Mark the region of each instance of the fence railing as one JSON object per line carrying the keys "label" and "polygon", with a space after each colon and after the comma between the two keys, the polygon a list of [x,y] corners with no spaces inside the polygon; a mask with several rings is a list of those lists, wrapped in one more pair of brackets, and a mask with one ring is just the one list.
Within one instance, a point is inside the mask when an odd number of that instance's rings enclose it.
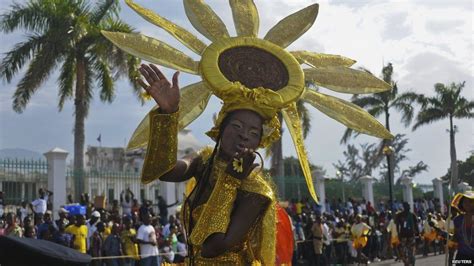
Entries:
{"label": "fence railing", "polygon": [[34,160],[2,159],[0,162],[0,191],[4,191],[4,198],[5,204],[12,204],[17,205],[21,203],[21,201],[30,201],[37,197],[38,189],[42,187],[47,187],[47,176],[48,166],[46,160]]}

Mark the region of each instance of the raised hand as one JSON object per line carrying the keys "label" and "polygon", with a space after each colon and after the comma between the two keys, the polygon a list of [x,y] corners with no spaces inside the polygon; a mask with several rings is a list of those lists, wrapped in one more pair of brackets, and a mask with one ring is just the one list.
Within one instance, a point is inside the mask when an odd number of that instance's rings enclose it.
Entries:
{"label": "raised hand", "polygon": [[256,156],[253,150],[245,148],[242,152],[235,154],[232,159],[228,164],[227,169],[226,167],[226,172],[235,178],[242,180],[246,178],[259,164],[254,163]]}
{"label": "raised hand", "polygon": [[141,79],[136,80],[140,86],[144,88],[148,92],[158,105],[162,113],[168,114],[176,112],[178,110],[180,97],[179,90],[178,81],[179,71],[175,72],[172,78],[172,83],[169,82],[160,70],[156,66],[152,64],[147,65],[143,63],[139,69],[140,72],[147,82],[147,83]]}

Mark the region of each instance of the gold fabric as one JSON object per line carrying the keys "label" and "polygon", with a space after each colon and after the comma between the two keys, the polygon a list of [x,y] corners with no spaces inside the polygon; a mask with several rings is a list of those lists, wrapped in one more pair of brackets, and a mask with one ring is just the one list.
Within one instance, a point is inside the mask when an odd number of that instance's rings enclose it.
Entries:
{"label": "gold fabric", "polygon": [[313,24],[318,14],[319,6],[318,4],[313,4],[297,12],[290,15],[283,19],[279,22],[271,29],[269,31],[264,38],[264,39],[269,41],[283,48],[287,47],[305,33]]}
{"label": "gold fabric", "polygon": [[[180,94],[179,112],[178,129],[182,130],[199,116],[205,109],[210,99],[211,93],[204,84],[203,81],[186,86],[180,90],[181,96]],[[147,146],[150,134],[150,113],[148,113],[144,119],[140,123],[134,132],[127,146],[127,150],[133,150],[139,148],[143,148]],[[156,106],[151,110],[154,110],[158,107]]]}
{"label": "gold fabric", "polygon": [[312,179],[311,172],[308,161],[307,155],[304,144],[304,138],[303,138],[301,121],[298,114],[296,107],[296,103],[294,103],[282,111],[282,115],[285,122],[287,126],[295,147],[296,151],[306,182],[310,194],[316,203],[318,203],[318,199],[315,191]]}
{"label": "gold fabric", "polygon": [[196,62],[190,57],[165,43],[150,37],[144,35],[132,33],[111,32],[101,31],[104,36],[121,49],[132,55],[153,63],[192,74],[198,74],[198,62]]}
{"label": "gold fabric", "polygon": [[259,28],[259,18],[258,11],[253,0],[229,0],[229,3],[232,10],[233,18],[236,30],[238,36],[244,36],[257,37]]}
{"label": "gold fabric", "polygon": [[171,114],[160,114],[158,109],[151,112],[150,119],[151,126],[150,128],[153,134],[149,133],[151,137],[148,145],[141,176],[142,183],[147,184],[159,178],[171,170],[176,165],[177,159],[177,149],[178,119],[178,112]]}
{"label": "gold fabric", "polygon": [[223,38],[228,38],[230,37],[225,25],[215,12],[202,0],[185,0],[183,1],[186,14],[189,20],[196,30],[207,38],[212,41],[216,41]]}
{"label": "gold fabric", "polygon": [[349,58],[338,55],[325,54],[306,51],[292,51],[291,54],[302,64],[304,63],[312,67],[319,67],[338,66],[342,66],[349,67],[356,63],[356,61]]}
{"label": "gold fabric", "polygon": [[377,93],[389,90],[391,89],[391,85],[381,80],[366,72],[345,67],[314,67],[316,68],[304,69],[304,71],[306,80],[313,82],[320,86],[330,89],[337,92],[355,94]]}
{"label": "gold fabric", "polygon": [[385,139],[392,139],[393,137],[385,127],[366,111],[360,107],[354,104],[332,96],[323,94],[307,88],[303,94],[302,99],[330,117],[350,128],[362,133]]}
{"label": "gold fabric", "polygon": [[[193,210],[192,217],[196,224],[191,233],[190,240],[193,246],[194,254],[194,262],[198,265],[242,265],[246,264],[259,265],[274,265],[275,261],[276,221],[276,211],[275,207],[276,201],[274,191],[267,180],[259,170],[255,170],[245,179],[241,181],[229,176],[225,172],[227,164],[218,160],[214,163],[211,180],[216,180],[216,184],[212,192],[210,197],[206,203],[197,207]],[[215,258],[208,259],[200,257],[200,252],[202,244],[211,234],[219,232],[224,233],[226,232],[231,220],[231,216],[237,190],[241,190],[262,195],[271,201],[269,206],[257,221],[241,244],[229,251]],[[207,147],[198,153],[202,158],[203,164],[207,161],[212,152],[212,148]],[[185,227],[189,230],[189,219],[184,218]],[[185,207],[185,216],[189,217],[189,207]]]}
{"label": "gold fabric", "polygon": [[241,186],[241,181],[225,173],[226,164],[218,165],[216,161],[216,166],[213,170],[212,176],[217,177],[217,181],[213,190],[200,216],[202,217],[206,217],[206,219],[199,219],[194,227],[190,236],[190,240],[193,245],[201,246],[207,237],[214,233],[225,233],[230,223],[231,214],[237,193],[237,188]]}
{"label": "gold fabric", "polygon": [[[302,97],[306,80],[326,88],[344,93],[357,94],[382,92],[391,89],[390,85],[368,73],[348,68],[356,61],[341,56],[320,54],[304,51],[296,51],[291,54],[284,49],[302,35],[313,25],[318,13],[319,6],[314,4],[284,18],[268,32],[263,40],[257,37],[259,19],[258,12],[253,0],[229,0],[238,36],[231,38],[223,22],[213,10],[202,0],[184,0],[184,8],[189,21],[199,32],[213,42],[208,46],[184,29],[147,9],[141,7],[130,0],[126,3],[148,21],[167,31],[192,50],[202,56],[199,62],[194,61],[182,52],[158,40],[139,34],[115,33],[102,31],[102,34],[124,51],[153,63],[201,76],[203,83],[195,86],[207,87],[208,90],[193,90],[192,101],[181,101],[188,107],[197,102],[198,107],[183,111],[183,105],[179,105],[183,116],[180,119],[179,128],[184,127],[202,113],[211,94],[220,98],[224,103],[214,127],[208,133],[214,140],[217,135],[220,123],[228,112],[239,109],[246,109],[255,111],[264,117],[264,133],[260,147],[266,147],[280,137],[280,125],[276,116],[277,112],[290,106],[284,113],[300,160],[310,192],[315,200],[316,198],[310,176],[306,153],[304,151],[301,128],[297,120],[299,116],[291,114],[294,103]],[[242,46],[262,49],[279,59],[287,69],[289,80],[287,86],[277,91],[272,91],[267,88],[246,88],[239,83],[230,81],[222,74],[218,65],[218,60],[221,54],[228,49]],[[319,95],[322,103],[313,103],[332,117],[336,117],[353,126],[362,123],[361,129],[374,133],[367,129],[373,121],[360,122],[368,116],[336,115],[340,110],[331,108],[347,108],[343,101],[336,102],[330,98]],[[146,118],[135,131],[128,148],[144,147],[150,137]],[[312,67],[303,71],[300,64],[306,64]],[[361,120],[349,122],[352,117]]]}
{"label": "gold fabric", "polygon": [[199,55],[201,55],[205,49],[207,45],[204,43],[191,33],[185,29],[179,26],[160,16],[154,12],[141,6],[130,0],[125,0],[126,4],[130,7],[137,13],[146,20],[155,25],[161,28],[166,31],[187,47]]}

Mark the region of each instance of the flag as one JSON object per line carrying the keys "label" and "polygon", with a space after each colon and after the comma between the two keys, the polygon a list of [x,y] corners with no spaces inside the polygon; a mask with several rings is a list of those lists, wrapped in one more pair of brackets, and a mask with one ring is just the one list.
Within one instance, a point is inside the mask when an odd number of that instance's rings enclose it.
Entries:
{"label": "flag", "polygon": [[100,133],[97,139],[98,142],[101,142],[101,135]]}

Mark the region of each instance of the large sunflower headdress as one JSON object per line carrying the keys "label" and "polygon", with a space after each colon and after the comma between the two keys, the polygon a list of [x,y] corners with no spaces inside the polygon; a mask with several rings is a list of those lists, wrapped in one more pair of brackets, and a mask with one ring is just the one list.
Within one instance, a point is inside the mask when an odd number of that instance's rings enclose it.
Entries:
{"label": "large sunflower headdress", "polygon": [[[249,109],[258,113],[265,119],[264,134],[261,146],[266,146],[280,137],[277,113],[281,112],[293,141],[311,196],[317,201],[303,140],[301,123],[296,108],[296,100],[303,100],[337,121],[354,130],[381,138],[393,137],[379,122],[363,109],[349,102],[316,91],[305,87],[307,81],[337,92],[355,94],[374,93],[390,90],[390,85],[366,72],[349,68],[356,61],[341,56],[301,51],[288,52],[284,49],[306,32],[313,25],[318,13],[318,5],[314,4],[286,17],[273,27],[262,40],[257,37],[259,26],[259,15],[253,0],[229,0],[237,34],[236,38],[230,36],[223,22],[213,10],[202,0],[183,0],[186,15],[196,30],[213,42],[208,46],[187,30],[148,9],[142,7],[129,0],[124,1],[143,18],[166,31],[202,58],[198,63],[182,52],[161,41],[144,35],[115,32],[102,32],[105,36],[121,49],[133,55],[153,63],[185,72],[202,76],[202,81],[181,89],[179,128],[183,129],[199,116],[206,107],[211,95],[215,95],[223,101],[223,106],[218,116],[214,128],[207,133],[212,138],[216,138],[218,127],[228,112],[239,109]],[[149,119],[147,115],[135,131],[128,145],[128,149],[134,149],[146,146],[149,138]],[[303,70],[302,63],[310,67]]]}

